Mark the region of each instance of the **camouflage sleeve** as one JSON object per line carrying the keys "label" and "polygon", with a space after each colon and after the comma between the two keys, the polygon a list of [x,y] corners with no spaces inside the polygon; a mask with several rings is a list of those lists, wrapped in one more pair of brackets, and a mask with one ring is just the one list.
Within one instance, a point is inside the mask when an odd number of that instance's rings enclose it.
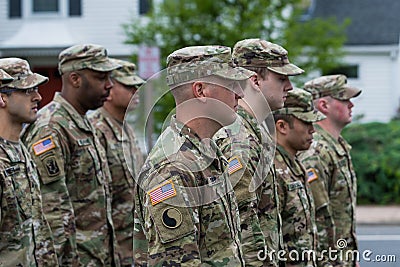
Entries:
{"label": "camouflage sleeve", "polygon": [[[265,168],[263,174],[265,178],[261,186],[257,190],[259,200],[258,207],[258,212],[261,225],[266,241],[266,249],[268,253],[274,251],[276,252],[282,248],[283,241],[282,236],[282,226],[281,219],[279,211],[279,201],[277,193],[276,174],[275,167],[271,166],[270,168]],[[268,262],[268,266],[278,266],[279,264],[276,255],[269,254],[273,257],[269,256],[267,258]]]}
{"label": "camouflage sleeve", "polygon": [[[200,226],[197,210],[187,207],[181,205],[186,202],[184,198],[184,193],[180,189],[182,184],[180,175],[167,177],[156,177],[152,174],[146,178],[147,181],[159,181],[142,187],[147,189],[139,188],[138,193],[139,203],[135,203],[136,209],[139,213],[142,222],[142,226],[146,234],[148,242],[148,266],[169,266],[173,265],[180,266],[201,266],[199,239]],[[161,199],[151,192],[156,192],[172,190],[170,197],[163,194]],[[172,205],[166,202],[167,199],[172,201]],[[166,183],[163,181],[170,181]]]}
{"label": "camouflage sleeve", "polygon": [[[245,144],[226,144],[226,138],[223,142],[219,142],[219,146],[224,154],[227,158],[230,166],[229,170],[229,178],[234,188],[235,195],[237,200],[240,219],[240,224],[241,236],[240,240],[242,245],[242,249],[246,266],[260,266],[261,262],[259,258],[259,253],[262,253],[265,249],[265,238],[263,234],[257,212],[257,196],[251,185],[255,181],[253,178],[256,174],[259,162],[259,156],[256,151]],[[232,152],[229,148],[233,148]]]}
{"label": "camouflage sleeve", "polygon": [[[335,238],[335,230],[332,211],[329,202],[329,198],[328,183],[330,178],[329,175],[329,163],[330,159],[328,154],[324,154],[319,149],[317,153],[313,147],[301,155],[302,161],[307,171],[308,181],[310,185],[314,200],[316,211],[315,217],[317,228],[318,243],[317,247],[319,252],[324,250],[328,251],[329,247],[335,248],[334,242]],[[320,256],[319,261],[322,266],[329,266],[327,253]]]}
{"label": "camouflage sleeve", "polygon": [[26,149],[22,146],[24,152],[26,156],[27,162],[27,176],[32,182],[36,186],[32,186],[32,204],[33,224],[34,230],[35,252],[35,256],[38,266],[58,266],[58,262],[57,257],[55,250],[54,242],[51,230],[49,225],[43,213],[42,200],[39,181],[37,171],[34,164],[31,160]]}
{"label": "camouflage sleeve", "polygon": [[40,179],[44,213],[53,234],[56,251],[60,261],[62,259],[61,265],[73,265],[77,263],[78,258],[76,240],[76,231],[74,213],[66,182],[66,169],[68,165],[67,159],[69,154],[69,150],[67,145],[63,143],[63,135],[53,128],[48,127],[44,127],[28,134],[24,139],[25,144],[30,152],[35,163],[36,163]]}
{"label": "camouflage sleeve", "polygon": [[134,266],[143,267],[147,266],[147,260],[148,242],[144,233],[143,229],[138,213],[135,208],[134,213],[134,221],[133,242],[133,264]]}

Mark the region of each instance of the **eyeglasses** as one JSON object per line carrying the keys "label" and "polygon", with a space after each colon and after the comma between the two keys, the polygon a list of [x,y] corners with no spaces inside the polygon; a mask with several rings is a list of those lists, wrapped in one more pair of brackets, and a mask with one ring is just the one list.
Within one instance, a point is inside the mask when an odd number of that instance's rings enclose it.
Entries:
{"label": "eyeglasses", "polygon": [[19,92],[23,92],[27,95],[30,95],[35,92],[36,93],[37,93],[39,89],[38,87],[34,87],[26,89],[13,88],[7,87],[3,87],[5,88],[0,89],[0,93],[4,93]]}

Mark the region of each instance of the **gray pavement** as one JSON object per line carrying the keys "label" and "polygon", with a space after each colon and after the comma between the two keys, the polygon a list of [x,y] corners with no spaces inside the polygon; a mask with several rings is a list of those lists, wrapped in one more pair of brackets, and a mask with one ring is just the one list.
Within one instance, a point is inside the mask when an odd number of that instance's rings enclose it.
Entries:
{"label": "gray pavement", "polygon": [[400,205],[384,206],[366,206],[362,205],[356,207],[356,220],[357,224],[369,224],[390,225],[400,225]]}

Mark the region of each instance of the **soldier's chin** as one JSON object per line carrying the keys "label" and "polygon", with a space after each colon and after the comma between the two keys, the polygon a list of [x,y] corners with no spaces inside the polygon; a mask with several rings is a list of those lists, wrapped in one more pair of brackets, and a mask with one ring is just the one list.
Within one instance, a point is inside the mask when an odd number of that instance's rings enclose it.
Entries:
{"label": "soldier's chin", "polygon": [[100,101],[96,103],[92,103],[94,104],[90,107],[90,110],[95,110],[103,106],[105,101],[101,101],[103,100]]}

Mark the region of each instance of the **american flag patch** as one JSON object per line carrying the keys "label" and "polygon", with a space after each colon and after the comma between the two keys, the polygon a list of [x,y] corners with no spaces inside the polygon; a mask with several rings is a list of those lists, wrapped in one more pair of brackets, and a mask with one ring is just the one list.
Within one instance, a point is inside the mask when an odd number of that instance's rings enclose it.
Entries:
{"label": "american flag patch", "polygon": [[153,206],[163,201],[172,197],[176,196],[176,191],[173,183],[172,180],[169,181],[155,188],[148,192],[148,194],[150,197],[151,202]]}
{"label": "american flag patch", "polygon": [[38,156],[56,147],[51,136],[49,136],[45,138],[40,140],[32,145],[33,150],[36,156]]}
{"label": "american flag patch", "polygon": [[309,183],[319,178],[318,177],[318,176],[314,168],[309,168],[308,170],[307,168],[307,173],[308,177],[307,182]]}
{"label": "american flag patch", "polygon": [[229,175],[230,175],[239,170],[243,168],[243,166],[240,161],[238,157],[236,156],[229,159],[228,164],[229,162],[228,171]]}

